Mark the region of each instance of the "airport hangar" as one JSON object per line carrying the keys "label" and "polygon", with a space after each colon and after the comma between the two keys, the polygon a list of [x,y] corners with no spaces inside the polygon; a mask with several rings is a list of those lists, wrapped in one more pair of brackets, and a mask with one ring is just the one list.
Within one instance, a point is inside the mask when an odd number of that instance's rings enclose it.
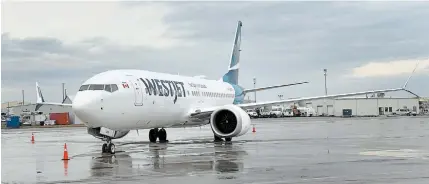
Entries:
{"label": "airport hangar", "polygon": [[[309,101],[305,101],[298,104],[301,106],[311,107],[314,109],[317,116],[344,116],[343,111],[344,109],[351,110],[351,116],[371,116],[390,115],[394,113],[397,109],[406,108],[419,114],[419,101],[420,97],[413,93],[404,91],[398,91],[400,92],[381,93],[362,96],[347,97],[331,99],[322,99]],[[396,97],[400,95],[401,97]]]}

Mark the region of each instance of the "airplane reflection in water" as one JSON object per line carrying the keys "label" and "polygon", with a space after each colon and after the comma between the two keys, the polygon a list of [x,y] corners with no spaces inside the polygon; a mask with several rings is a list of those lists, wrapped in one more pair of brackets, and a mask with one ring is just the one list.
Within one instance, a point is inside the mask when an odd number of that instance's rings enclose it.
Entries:
{"label": "airplane reflection in water", "polygon": [[[212,171],[216,173],[232,173],[242,171],[244,167],[243,160],[247,152],[241,149],[240,145],[234,145],[228,142],[213,143],[213,147],[207,146],[199,148],[193,148],[189,150],[181,150],[167,151],[167,147],[165,144],[161,145],[149,145],[149,152],[126,152],[118,153],[115,155],[103,155],[92,160],[91,165],[91,174],[93,177],[110,176],[119,176],[124,175],[128,176],[134,173],[140,175],[144,175],[145,171],[149,171],[148,176],[155,176],[154,172],[164,175],[189,175],[205,173]],[[192,153],[182,154],[185,151],[192,151]]]}

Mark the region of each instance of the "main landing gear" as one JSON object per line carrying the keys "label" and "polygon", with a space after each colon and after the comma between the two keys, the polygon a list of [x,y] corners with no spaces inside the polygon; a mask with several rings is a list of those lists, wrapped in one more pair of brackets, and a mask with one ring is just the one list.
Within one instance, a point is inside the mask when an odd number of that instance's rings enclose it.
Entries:
{"label": "main landing gear", "polygon": [[160,143],[168,142],[167,137],[167,133],[165,129],[163,128],[162,128],[158,130],[158,128],[154,128],[149,131],[149,141],[153,143],[155,143],[158,138]]}
{"label": "main landing gear", "polygon": [[107,138],[106,141],[108,143],[104,143],[102,146],[102,153],[106,153],[115,154],[116,150],[115,149],[115,145],[112,143],[110,138]]}

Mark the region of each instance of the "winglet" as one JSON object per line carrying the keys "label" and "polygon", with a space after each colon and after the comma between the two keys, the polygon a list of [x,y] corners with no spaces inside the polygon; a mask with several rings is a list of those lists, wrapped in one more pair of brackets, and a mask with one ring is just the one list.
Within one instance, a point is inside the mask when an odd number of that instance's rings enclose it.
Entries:
{"label": "winglet", "polygon": [[416,65],[414,69],[407,80],[403,86],[403,89],[405,89],[410,79],[414,73],[417,68],[420,61],[419,60],[416,64]]}

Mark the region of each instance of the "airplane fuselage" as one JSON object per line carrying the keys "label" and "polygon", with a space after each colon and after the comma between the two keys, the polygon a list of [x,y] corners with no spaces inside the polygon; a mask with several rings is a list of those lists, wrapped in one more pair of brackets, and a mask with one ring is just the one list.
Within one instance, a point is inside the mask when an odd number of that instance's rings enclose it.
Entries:
{"label": "airplane fuselage", "polygon": [[[178,127],[193,126],[207,124],[208,120],[202,121],[194,119],[189,119],[188,115],[200,109],[236,103],[242,99],[241,87],[230,84],[222,81],[210,80],[198,78],[139,70],[111,70],[94,76],[83,83],[73,102],[73,109],[78,118],[90,127],[104,127],[117,130],[144,129],[166,127]],[[111,90],[115,84],[118,90]],[[110,84],[110,88],[105,86]]]}

